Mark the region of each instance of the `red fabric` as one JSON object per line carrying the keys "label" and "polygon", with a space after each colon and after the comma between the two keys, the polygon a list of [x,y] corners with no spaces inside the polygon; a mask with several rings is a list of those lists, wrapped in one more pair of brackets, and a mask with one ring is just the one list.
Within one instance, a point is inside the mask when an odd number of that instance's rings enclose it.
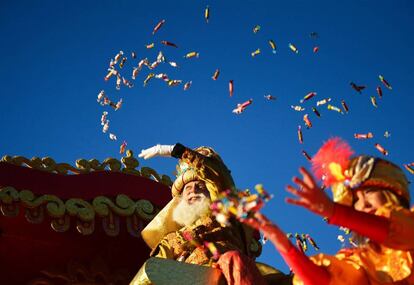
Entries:
{"label": "red fabric", "polygon": [[[127,232],[125,217],[120,218],[120,234],[114,237],[109,236],[104,232],[101,217],[95,216],[95,230],[93,234],[84,236],[76,231],[76,217],[71,217],[70,227],[68,231],[62,233],[53,231],[50,224],[51,219],[46,214],[43,222],[39,224],[33,224],[26,221],[24,208],[20,207],[19,215],[15,217],[6,217],[0,214],[0,284],[16,285],[21,284],[28,284],[32,279],[44,277],[40,270],[55,268],[63,274],[68,274],[67,264],[69,260],[75,260],[85,264],[90,264],[95,260],[102,260],[108,267],[108,274],[112,275],[121,270],[123,275],[128,281],[121,284],[128,284],[149,255],[149,249],[141,237],[134,237]],[[0,187],[12,186],[19,191],[25,189],[32,191],[36,196],[47,194],[53,194],[64,200],[71,198],[81,198],[90,202],[96,197],[100,195],[113,199],[119,194],[128,195],[132,200],[147,199],[161,209],[171,198],[171,190],[166,186],[142,177],[115,172],[101,171],[77,175],[61,175],[0,162]],[[55,285],[68,284],[64,280],[52,278]]]}
{"label": "red fabric", "polygon": [[292,245],[288,252],[284,253],[280,252],[283,258],[288,265],[292,270],[296,276],[297,276],[307,285],[328,285],[330,282],[330,274],[326,269],[315,264],[305,255],[299,251],[296,247]]}
{"label": "red fabric", "polygon": [[335,203],[333,216],[329,219],[329,223],[332,224],[345,227],[349,229],[378,243],[383,243],[386,239],[388,235],[388,231],[390,224],[389,220],[384,217],[359,211],[356,210],[350,207]]}

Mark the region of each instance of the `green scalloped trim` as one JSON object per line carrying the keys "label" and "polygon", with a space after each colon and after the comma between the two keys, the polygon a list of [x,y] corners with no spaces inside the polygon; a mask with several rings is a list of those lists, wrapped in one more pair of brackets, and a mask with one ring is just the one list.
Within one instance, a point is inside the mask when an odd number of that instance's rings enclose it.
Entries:
{"label": "green scalloped trim", "polygon": [[135,201],[123,193],[116,196],[115,201],[110,198],[103,196],[96,197],[90,202],[77,198],[72,198],[65,201],[54,195],[47,195],[35,196],[33,192],[26,190],[19,191],[12,187],[0,187],[0,207],[13,205],[20,206],[24,209],[32,210],[40,207],[44,207],[48,215],[53,219],[51,223],[52,228],[55,229],[57,221],[67,220],[67,216],[76,217],[78,223],[95,223],[95,217],[107,218],[111,215],[115,215],[121,217],[129,217],[136,216],[144,222],[150,221],[159,212],[150,201],[142,199]]}

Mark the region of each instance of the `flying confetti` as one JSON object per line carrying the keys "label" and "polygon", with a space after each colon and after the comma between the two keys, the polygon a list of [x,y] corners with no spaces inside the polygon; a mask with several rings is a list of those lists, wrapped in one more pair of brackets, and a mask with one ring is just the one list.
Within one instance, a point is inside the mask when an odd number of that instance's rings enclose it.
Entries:
{"label": "flying confetti", "polygon": [[154,48],[155,44],[153,43],[151,43],[145,46],[147,47],[145,48],[150,49]]}
{"label": "flying confetti", "polygon": [[234,87],[233,80],[229,80],[229,94],[231,98],[233,95]]}
{"label": "flying confetti", "polygon": [[255,34],[260,31],[261,28],[260,25],[256,25],[253,29],[253,31]]}
{"label": "flying confetti", "polygon": [[313,53],[317,53],[319,51],[319,47],[317,46],[316,45],[313,49]]}
{"label": "flying confetti", "polygon": [[116,141],[117,139],[116,135],[112,133],[110,133],[109,136],[110,139]]}
{"label": "flying confetti", "polygon": [[385,131],[384,136],[385,138],[389,138],[391,135],[392,134],[388,131]]}

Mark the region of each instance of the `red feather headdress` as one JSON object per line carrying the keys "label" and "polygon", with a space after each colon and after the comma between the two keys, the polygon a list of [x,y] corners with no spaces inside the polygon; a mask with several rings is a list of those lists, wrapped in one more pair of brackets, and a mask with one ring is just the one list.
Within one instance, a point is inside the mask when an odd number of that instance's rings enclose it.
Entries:
{"label": "red feather headdress", "polygon": [[350,146],[343,140],[339,137],[335,137],[330,139],[323,145],[312,159],[312,170],[314,174],[318,179],[322,180],[325,186],[328,187],[335,183],[342,182],[346,179],[345,171],[348,167],[350,162],[351,157],[354,153]]}

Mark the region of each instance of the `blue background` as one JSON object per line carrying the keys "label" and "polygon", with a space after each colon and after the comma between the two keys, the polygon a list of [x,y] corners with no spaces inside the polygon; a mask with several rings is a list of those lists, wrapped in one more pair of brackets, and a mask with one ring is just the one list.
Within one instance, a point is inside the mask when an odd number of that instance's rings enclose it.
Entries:
{"label": "blue background", "polygon": [[[136,155],[143,149],[158,143],[169,144],[180,142],[189,147],[209,145],[218,151],[232,172],[239,189],[252,188],[260,182],[276,197],[262,210],[286,232],[310,233],[319,244],[323,252],[334,253],[342,245],[335,239],[339,231],[308,211],[284,203],[285,189],[301,165],[309,166],[300,150],[314,154],[324,141],[333,136],[339,136],[347,140],[356,152],[380,156],[373,143],[379,143],[389,150],[389,159],[400,165],[414,161],[412,149],[413,131],[412,120],[414,69],[414,26],[412,18],[414,5],[412,1],[155,1],[0,1],[1,62],[0,87],[2,110],[0,114],[0,155],[50,156],[58,162],[74,163],[77,158],[119,158],[119,144],[125,139]],[[153,62],[161,49],[167,59],[178,62],[181,68],[175,69],[164,63],[154,73],[166,72],[171,78],[194,82],[189,91],[183,91],[181,86],[171,87],[159,80],[151,80],[145,89],[141,83],[149,72],[145,67],[138,77],[133,88],[116,91],[114,79],[103,81],[109,61],[122,49],[129,59],[132,51],[136,51],[138,59],[147,57]],[[318,108],[323,117],[317,118],[311,110],[317,100],[331,96],[331,104],[339,107],[343,98],[349,106],[350,114],[343,115],[326,109],[326,105]],[[172,176],[176,160],[171,158],[154,158],[140,163]],[[271,245],[267,243],[259,260],[286,271],[287,267]],[[114,102],[123,97],[124,105],[118,112],[99,105],[95,99],[102,88]],[[119,137],[116,143],[101,131],[100,118],[104,110],[109,111],[110,131]],[[289,105],[298,105],[301,98],[313,90],[318,96],[303,104],[305,112],[294,112]],[[232,114],[232,108],[250,98],[254,102],[240,115]],[[375,88],[381,84],[384,95],[378,102],[378,109],[372,106],[369,96],[376,96]],[[374,139],[363,141],[354,140],[353,133],[374,132]],[[122,71],[129,79],[137,60],[128,59]],[[368,87],[360,94],[351,89],[350,80]],[[309,131],[303,125],[302,117],[306,111],[314,125]],[[386,89],[377,78],[380,73],[392,84],[393,90]],[[300,123],[303,129],[304,145],[298,144],[297,127]],[[184,54],[193,51],[200,52],[200,58],[184,59]],[[167,21],[153,37],[152,30],[162,18]],[[234,80],[234,96],[230,98],[228,92],[228,80]],[[177,43],[178,49],[161,45],[161,39]],[[208,24],[204,21],[204,8],[210,6],[210,20]],[[268,43],[272,38],[277,45],[277,53],[273,54]],[[210,79],[217,67],[222,72],[216,82]],[[297,55],[288,48],[290,42],[300,49]],[[277,97],[277,101],[266,101],[263,96],[269,94]],[[259,47],[263,52],[254,58],[249,54]],[[155,41],[155,48],[149,51],[144,46]],[[255,35],[252,30],[258,23],[262,29]],[[320,38],[310,39],[310,32],[317,32]],[[387,139],[383,135],[387,129],[392,136]],[[320,51],[315,54],[311,51],[317,45]]]}

